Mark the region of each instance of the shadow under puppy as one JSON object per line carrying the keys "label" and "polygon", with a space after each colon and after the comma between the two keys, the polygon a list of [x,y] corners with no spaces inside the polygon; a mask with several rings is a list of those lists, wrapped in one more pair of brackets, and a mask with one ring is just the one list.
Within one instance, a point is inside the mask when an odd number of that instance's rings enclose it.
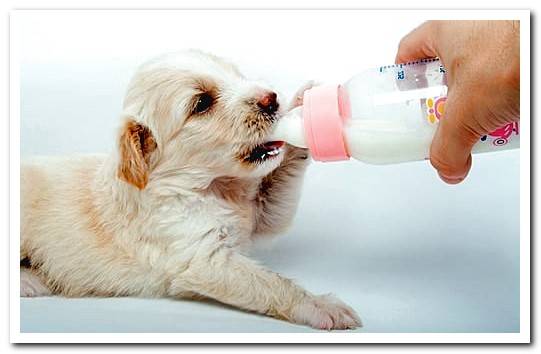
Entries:
{"label": "shadow under puppy", "polygon": [[267,139],[274,123],[281,116],[277,95],[264,84],[246,79],[233,65],[217,57],[197,51],[187,51],[159,57],[145,64],[139,69],[130,83],[124,103],[124,118],[118,139],[118,148],[109,156],[90,156],[67,158],[37,158],[23,163],[21,171],[21,260],[30,260],[31,267],[21,267],[21,296],[56,294],[73,297],[90,296],[133,296],[189,298],[206,297],[243,309],[323,329],[344,329],[360,326],[360,320],[352,309],[332,296],[315,296],[288,279],[259,265],[242,252],[256,238],[283,232],[290,223],[297,207],[302,179],[308,160],[308,151]]}

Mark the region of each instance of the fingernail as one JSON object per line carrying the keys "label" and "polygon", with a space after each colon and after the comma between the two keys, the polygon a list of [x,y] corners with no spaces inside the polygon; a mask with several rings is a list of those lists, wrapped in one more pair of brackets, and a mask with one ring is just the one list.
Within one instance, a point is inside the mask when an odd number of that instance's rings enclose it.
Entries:
{"label": "fingernail", "polygon": [[446,183],[449,184],[457,184],[461,182],[466,178],[462,177],[449,177],[445,176],[438,172],[439,177]]}

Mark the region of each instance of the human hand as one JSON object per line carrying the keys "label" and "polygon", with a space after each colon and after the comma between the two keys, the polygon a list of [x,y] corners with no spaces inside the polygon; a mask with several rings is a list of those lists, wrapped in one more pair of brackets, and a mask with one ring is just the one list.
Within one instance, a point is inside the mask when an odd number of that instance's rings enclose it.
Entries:
{"label": "human hand", "polygon": [[396,64],[423,58],[439,57],[447,72],[448,96],[445,108],[444,118],[440,121],[430,149],[430,161],[444,181],[451,184],[460,183],[467,175],[471,166],[471,150],[481,137],[509,123],[519,120],[520,107],[519,102],[520,84],[519,21],[429,21],[412,31],[401,40],[396,57]]}

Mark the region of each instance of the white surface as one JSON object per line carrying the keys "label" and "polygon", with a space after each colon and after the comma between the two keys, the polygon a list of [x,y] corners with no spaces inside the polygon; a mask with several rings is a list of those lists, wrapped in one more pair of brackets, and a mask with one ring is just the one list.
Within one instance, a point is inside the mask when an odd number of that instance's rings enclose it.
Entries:
{"label": "white surface", "polygon": [[[426,162],[380,167],[354,163],[314,164],[309,168],[300,207],[292,229],[273,243],[273,248],[257,250],[254,256],[273,269],[295,279],[313,293],[333,292],[357,310],[364,322],[363,332],[518,332],[519,325],[519,151],[475,156],[473,169],[467,181],[457,186],[448,186],[438,180],[435,173]],[[136,65],[155,54],[188,47],[199,47],[236,60],[247,75],[264,78],[289,97],[306,79],[340,82],[364,69],[392,62],[399,38],[424,19],[416,15],[379,15],[363,12],[240,12],[187,13],[169,12],[92,13],[81,15],[77,13],[20,16],[21,39],[21,152],[23,157],[34,154],[65,154],[79,152],[105,152],[111,149],[124,89]],[[88,331],[143,332],[280,332],[307,331],[311,329],[213,304],[166,300],[126,299],[77,299],[44,298],[21,300],[21,331],[26,332]],[[304,29],[310,27],[313,37],[307,37]]]}

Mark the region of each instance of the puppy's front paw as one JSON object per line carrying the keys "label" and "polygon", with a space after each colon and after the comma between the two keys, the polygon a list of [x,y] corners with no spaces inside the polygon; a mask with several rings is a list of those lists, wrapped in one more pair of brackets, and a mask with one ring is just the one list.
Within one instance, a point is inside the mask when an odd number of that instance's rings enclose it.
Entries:
{"label": "puppy's front paw", "polygon": [[300,160],[309,162],[310,155],[310,151],[306,148],[302,148],[287,144],[287,150],[285,159],[285,162],[291,162]]}
{"label": "puppy's front paw", "polygon": [[310,89],[316,85],[315,81],[312,81],[312,80],[307,82],[298,89],[290,103],[289,107],[289,111],[290,110],[302,105],[303,103],[304,92],[309,89]]}
{"label": "puppy's front paw", "polygon": [[292,309],[293,321],[301,324],[305,324],[317,329],[327,330],[338,329],[351,329],[363,326],[361,320],[353,309],[331,294],[317,296],[312,296],[298,304]]}

